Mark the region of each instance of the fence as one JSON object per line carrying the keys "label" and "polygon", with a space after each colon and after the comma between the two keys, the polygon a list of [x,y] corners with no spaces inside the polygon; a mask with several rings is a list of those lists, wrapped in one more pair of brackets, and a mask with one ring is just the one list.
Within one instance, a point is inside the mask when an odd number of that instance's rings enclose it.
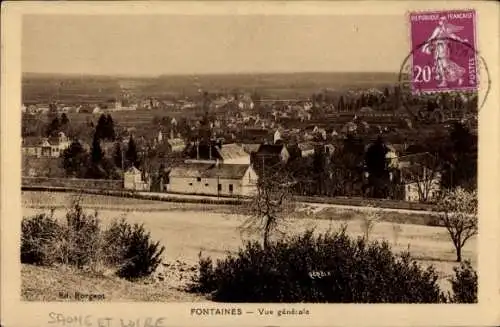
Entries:
{"label": "fence", "polygon": [[[22,188],[28,190],[51,191],[57,191],[57,188],[64,189],[69,192],[79,190],[88,193],[128,197],[132,197],[155,200],[178,202],[241,204],[243,199],[236,199],[229,197],[220,197],[220,199],[205,199],[189,198],[189,194],[183,194],[186,198],[175,197],[173,193],[171,197],[165,196],[169,193],[159,193],[156,196],[153,191],[146,195],[139,195],[137,192],[124,190],[122,180],[103,180],[81,179],[47,178],[39,177],[22,177]],[[353,206],[374,206],[382,208],[427,211],[431,211],[435,210],[435,205],[421,203],[381,199],[359,198],[337,198],[331,197],[297,196],[295,200],[303,202]],[[200,197],[199,193],[193,196]]]}
{"label": "fence", "polygon": [[297,201],[313,203],[321,203],[338,205],[355,206],[371,206],[390,209],[415,210],[422,211],[432,211],[437,207],[433,204],[410,202],[399,200],[378,199],[374,198],[349,198],[331,197],[299,196],[294,197]]}
{"label": "fence", "polygon": [[34,177],[22,177],[22,186],[54,187],[59,187],[79,189],[92,189],[123,190],[123,180],[105,180],[87,179],[65,178],[56,178]]}

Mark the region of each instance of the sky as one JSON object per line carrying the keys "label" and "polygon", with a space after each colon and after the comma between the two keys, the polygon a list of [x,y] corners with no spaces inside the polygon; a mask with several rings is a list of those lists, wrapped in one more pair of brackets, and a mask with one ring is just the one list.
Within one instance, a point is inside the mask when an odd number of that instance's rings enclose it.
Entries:
{"label": "sky", "polygon": [[138,75],[287,72],[397,72],[409,49],[407,27],[404,15],[388,16],[296,16],[256,15],[252,16],[156,15],[64,15],[27,15],[22,18],[22,72],[78,74],[121,75]]}

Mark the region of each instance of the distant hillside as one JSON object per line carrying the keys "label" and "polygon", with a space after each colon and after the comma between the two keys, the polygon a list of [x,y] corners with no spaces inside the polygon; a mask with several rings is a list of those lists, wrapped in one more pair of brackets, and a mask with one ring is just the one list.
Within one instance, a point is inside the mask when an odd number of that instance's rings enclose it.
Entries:
{"label": "distant hillside", "polygon": [[99,102],[118,97],[125,91],[139,98],[152,97],[159,97],[198,96],[200,90],[223,93],[230,93],[239,91],[256,92],[263,96],[280,98],[309,96],[324,89],[339,90],[360,88],[383,87],[387,85],[393,85],[397,80],[397,74],[393,73],[281,73],[259,74],[221,74],[199,75],[162,75],[158,77],[95,76],[89,75],[66,75],[25,73],[22,80],[23,99],[25,103],[46,102],[56,99],[63,102]]}

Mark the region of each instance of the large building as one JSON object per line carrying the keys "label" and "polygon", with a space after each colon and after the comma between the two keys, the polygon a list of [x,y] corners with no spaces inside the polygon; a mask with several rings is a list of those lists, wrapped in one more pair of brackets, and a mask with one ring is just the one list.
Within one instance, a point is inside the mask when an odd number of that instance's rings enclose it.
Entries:
{"label": "large building", "polygon": [[58,158],[62,153],[65,150],[70,146],[70,142],[63,132],[60,132],[57,137],[44,138],[32,137],[24,138],[22,146],[22,153],[27,156],[31,157],[44,158]]}
{"label": "large building", "polygon": [[186,163],[181,166],[172,168],[169,175],[167,186],[167,192],[219,196],[250,196],[256,192],[257,188],[257,175],[250,164],[201,163]]}

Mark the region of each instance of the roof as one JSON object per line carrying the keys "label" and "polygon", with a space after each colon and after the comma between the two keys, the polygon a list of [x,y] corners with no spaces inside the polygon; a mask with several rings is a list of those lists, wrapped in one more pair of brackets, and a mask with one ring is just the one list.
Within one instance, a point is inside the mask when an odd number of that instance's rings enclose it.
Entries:
{"label": "roof", "polygon": [[249,157],[249,154],[245,151],[243,147],[237,144],[231,143],[233,144],[223,144],[218,150],[222,158],[222,160],[234,159],[244,157]]}
{"label": "roof", "polygon": [[257,152],[259,154],[266,154],[279,155],[285,146],[284,144],[262,144],[259,148]]}
{"label": "roof", "polygon": [[243,144],[242,146],[244,150],[248,153],[250,153],[258,151],[258,150],[261,145],[260,143],[257,143],[253,144]]}
{"label": "roof", "polygon": [[249,164],[218,164],[220,165],[209,163],[189,163],[182,166],[175,167],[171,168],[170,177],[190,177],[213,178],[219,177],[225,179],[242,179],[246,172],[250,166]]}

